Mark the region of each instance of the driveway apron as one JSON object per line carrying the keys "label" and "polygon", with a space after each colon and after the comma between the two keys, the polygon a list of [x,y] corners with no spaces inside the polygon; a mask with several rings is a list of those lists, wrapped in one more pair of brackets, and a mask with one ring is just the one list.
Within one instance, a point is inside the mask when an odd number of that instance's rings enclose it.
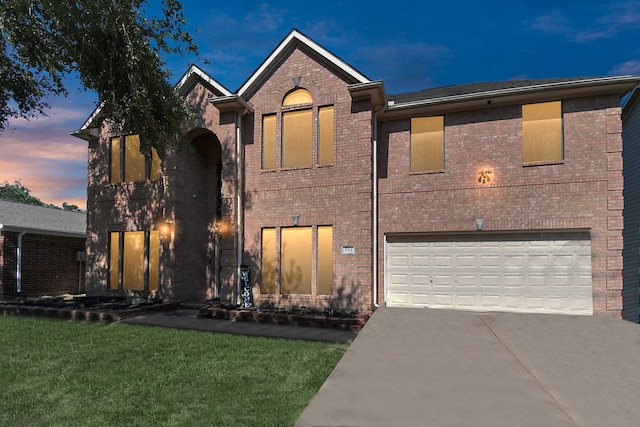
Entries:
{"label": "driveway apron", "polygon": [[485,426],[592,426],[617,426],[636,425],[640,417],[640,407],[635,396],[640,385],[640,371],[637,360],[640,353],[640,325],[605,317],[487,313],[426,309],[378,308],[297,422],[297,426],[454,426],[464,425]]}

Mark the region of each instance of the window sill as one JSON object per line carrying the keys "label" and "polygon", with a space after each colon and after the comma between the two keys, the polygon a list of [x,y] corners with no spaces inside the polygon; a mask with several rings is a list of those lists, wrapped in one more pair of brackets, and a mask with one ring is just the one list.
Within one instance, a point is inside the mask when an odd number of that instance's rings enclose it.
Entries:
{"label": "window sill", "polygon": [[441,170],[435,170],[415,171],[411,171],[410,170],[409,175],[416,175],[435,174],[443,173],[446,171],[443,169],[439,169]]}
{"label": "window sill", "polygon": [[523,163],[522,166],[525,167],[545,166],[552,165],[559,165],[564,164],[564,159],[562,160],[543,161],[537,162],[531,162]]}

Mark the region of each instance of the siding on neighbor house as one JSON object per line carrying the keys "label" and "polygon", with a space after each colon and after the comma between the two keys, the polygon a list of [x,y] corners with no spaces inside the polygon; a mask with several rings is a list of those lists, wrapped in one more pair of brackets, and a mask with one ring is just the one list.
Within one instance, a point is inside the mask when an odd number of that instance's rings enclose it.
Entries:
{"label": "siding on neighbor house", "polygon": [[623,238],[624,242],[623,257],[623,278],[624,284],[623,301],[624,299],[622,318],[636,322],[639,322],[639,303],[638,296],[640,280],[640,170],[638,166],[640,162],[640,90],[636,89],[633,96],[625,106],[623,114],[623,138],[624,142],[623,155],[624,181],[624,223]]}

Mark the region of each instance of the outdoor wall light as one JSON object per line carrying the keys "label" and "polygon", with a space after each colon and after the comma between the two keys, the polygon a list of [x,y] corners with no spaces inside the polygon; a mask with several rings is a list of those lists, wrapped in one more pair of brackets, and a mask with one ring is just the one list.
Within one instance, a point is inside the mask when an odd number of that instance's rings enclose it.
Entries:
{"label": "outdoor wall light", "polygon": [[299,224],[300,215],[298,214],[294,215],[292,215],[292,219],[293,223],[294,226],[298,226]]}
{"label": "outdoor wall light", "polygon": [[214,224],[214,230],[216,234],[222,237],[226,237],[230,235],[231,233],[231,221],[227,218],[219,218]]}
{"label": "outdoor wall light", "polygon": [[491,181],[491,175],[494,172],[488,169],[486,169],[479,172],[479,176],[477,180],[478,182],[483,184],[487,183]]}
{"label": "outdoor wall light", "polygon": [[174,229],[174,222],[169,219],[162,219],[157,223],[157,227],[159,231],[161,240],[166,241],[170,239],[173,233]]}
{"label": "outdoor wall light", "polygon": [[484,219],[475,219],[476,230],[478,231],[482,231],[483,229],[484,223]]}

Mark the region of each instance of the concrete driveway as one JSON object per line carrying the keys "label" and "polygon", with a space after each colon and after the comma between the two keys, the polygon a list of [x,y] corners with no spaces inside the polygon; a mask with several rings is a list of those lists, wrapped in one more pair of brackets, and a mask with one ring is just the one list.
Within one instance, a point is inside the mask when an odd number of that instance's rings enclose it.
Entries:
{"label": "concrete driveway", "polygon": [[380,308],[373,315],[299,419],[295,426],[572,426],[639,426],[640,420],[640,325],[612,318],[500,313],[480,313],[427,309]]}

